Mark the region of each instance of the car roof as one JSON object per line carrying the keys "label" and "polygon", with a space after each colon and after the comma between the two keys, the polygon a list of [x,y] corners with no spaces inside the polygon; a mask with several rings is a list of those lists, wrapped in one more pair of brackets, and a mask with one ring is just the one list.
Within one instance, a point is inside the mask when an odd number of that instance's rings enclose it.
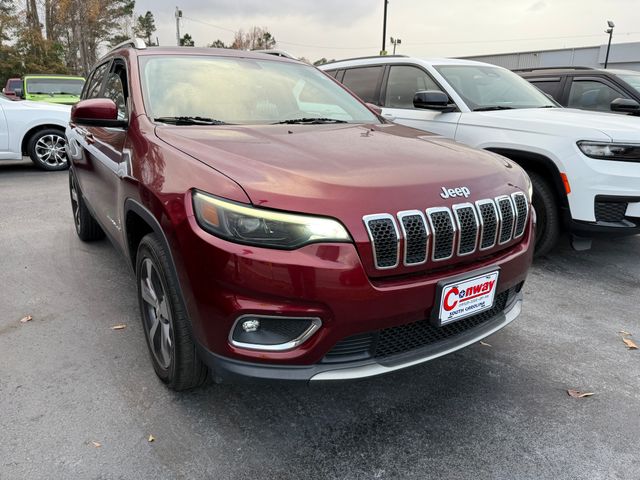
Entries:
{"label": "car roof", "polygon": [[238,58],[251,58],[256,59],[295,63],[305,63],[292,58],[278,55],[242,50],[220,48],[200,47],[150,47],[142,49],[129,46],[122,46],[124,47],[116,48],[103,57],[100,61],[110,57],[123,48],[127,48],[136,52],[137,56],[154,56],[159,55],[174,56],[212,56]]}
{"label": "car roof", "polygon": [[336,69],[348,65],[390,64],[395,63],[419,63],[433,65],[464,65],[487,66],[492,66],[502,68],[491,64],[470,60],[451,58],[438,57],[426,58],[402,56],[377,56],[373,57],[368,57],[351,59],[339,60],[319,66],[323,69]]}
{"label": "car roof", "polygon": [[76,79],[80,79],[84,80],[85,79],[81,76],[74,75],[56,74],[27,74],[22,78],[61,78]]}

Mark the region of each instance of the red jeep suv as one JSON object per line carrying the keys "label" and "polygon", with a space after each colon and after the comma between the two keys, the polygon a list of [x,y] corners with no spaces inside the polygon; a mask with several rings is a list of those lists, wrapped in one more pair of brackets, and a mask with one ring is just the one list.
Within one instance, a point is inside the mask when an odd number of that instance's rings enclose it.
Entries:
{"label": "red jeep suv", "polygon": [[163,382],[177,390],[198,386],[211,374],[213,380],[333,380],[361,378],[401,369],[453,352],[492,334],[516,318],[521,311],[522,287],[531,261],[534,220],[529,179],[521,168],[500,156],[471,149],[440,137],[385,121],[330,77],[311,66],[285,58],[242,51],[188,48],[147,48],[137,40],[117,47],[96,64],[72,113],[67,135],[71,164],[69,185],[76,230],[82,241],[108,236],[135,269],[142,322],[154,369]]}

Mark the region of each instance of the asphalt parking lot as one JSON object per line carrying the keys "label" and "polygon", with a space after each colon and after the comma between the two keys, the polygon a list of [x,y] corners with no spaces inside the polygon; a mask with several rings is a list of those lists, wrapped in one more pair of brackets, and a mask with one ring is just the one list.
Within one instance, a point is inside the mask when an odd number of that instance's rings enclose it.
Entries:
{"label": "asphalt parking lot", "polygon": [[[595,242],[592,251],[577,253],[565,246],[535,263],[525,287],[525,311],[517,321],[480,344],[405,372],[355,383],[305,386],[209,385],[197,391],[179,394],[168,391],[156,378],[149,360],[139,319],[132,271],[106,240],[88,246],[76,239],[67,192],[67,172],[46,173],[35,170],[28,161],[0,164],[0,479],[187,479],[636,479],[640,478],[640,350],[627,350],[619,332],[627,330],[640,345],[640,237]],[[595,393],[580,399],[568,396],[567,388]],[[120,331],[110,329],[121,322],[128,326]],[[34,320],[20,322],[28,314]]]}

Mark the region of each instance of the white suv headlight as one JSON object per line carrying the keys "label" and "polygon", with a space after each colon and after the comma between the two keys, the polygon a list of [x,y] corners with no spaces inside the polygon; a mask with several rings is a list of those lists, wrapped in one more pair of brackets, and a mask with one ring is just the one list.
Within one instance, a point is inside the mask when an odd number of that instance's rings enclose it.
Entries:
{"label": "white suv headlight", "polygon": [[310,243],[325,242],[352,242],[351,238],[343,225],[334,219],[287,213],[253,207],[221,199],[195,190],[193,196],[194,209],[198,223],[205,230],[219,237],[238,243],[267,247],[285,249],[294,249]]}
{"label": "white suv headlight", "polygon": [[600,142],[580,141],[576,143],[580,149],[586,156],[597,159],[634,162],[640,162],[640,144],[630,144],[612,143]]}

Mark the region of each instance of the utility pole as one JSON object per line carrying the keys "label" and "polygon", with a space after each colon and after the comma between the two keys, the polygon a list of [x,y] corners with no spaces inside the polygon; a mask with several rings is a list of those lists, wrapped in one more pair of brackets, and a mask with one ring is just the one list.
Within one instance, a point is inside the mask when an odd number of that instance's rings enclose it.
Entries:
{"label": "utility pole", "polygon": [[397,54],[396,53],[396,47],[401,44],[401,39],[392,37],[391,36],[390,40],[393,45],[393,55]]}
{"label": "utility pole", "polygon": [[609,34],[608,46],[607,47],[606,56],[604,65],[604,69],[606,69],[607,68],[610,49],[612,38],[613,31],[615,26],[614,22],[610,20],[607,21],[609,28],[604,32]]}
{"label": "utility pole", "polygon": [[382,49],[380,53],[380,55],[386,55],[386,38],[387,16],[387,12],[388,0],[383,0],[384,4],[384,13],[383,26],[382,45]]}
{"label": "utility pole", "polygon": [[176,6],[175,14],[176,24],[176,36],[177,46],[180,46],[180,38],[181,40],[180,31],[180,19],[182,16],[182,11]]}

